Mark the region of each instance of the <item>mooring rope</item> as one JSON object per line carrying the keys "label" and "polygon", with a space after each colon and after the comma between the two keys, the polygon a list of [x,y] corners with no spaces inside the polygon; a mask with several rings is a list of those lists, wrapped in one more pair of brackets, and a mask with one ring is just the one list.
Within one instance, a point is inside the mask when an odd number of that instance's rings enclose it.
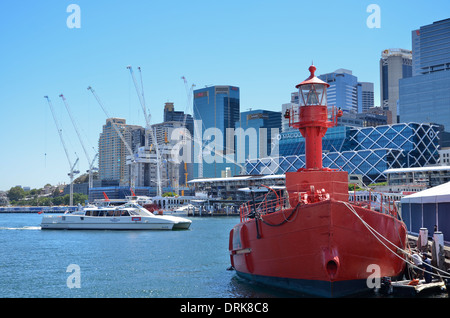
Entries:
{"label": "mooring rope", "polygon": [[294,220],[289,220],[290,218],[294,213],[295,212],[297,212],[301,204],[299,202],[295,208],[293,208],[293,209],[287,218],[285,217],[284,212],[284,211],[282,212],[284,220],[277,224],[272,224],[266,221],[260,215],[260,218],[259,218],[262,222],[263,223],[269,226],[275,227],[283,225],[284,223],[293,221]]}
{"label": "mooring rope", "polygon": [[[410,265],[432,275],[436,275],[436,273],[427,271],[424,269],[419,267],[412,262],[405,259],[396,252],[389,248],[379,237],[383,238],[384,240],[395,247],[402,252],[402,253],[411,257],[411,253],[410,252],[399,247],[395,244],[390,241],[374,229],[366,222],[360,216],[353,207],[352,205],[347,202],[341,201],[337,201],[344,204],[362,223],[377,240],[391,252],[397,257],[401,259]],[[449,274],[445,271],[431,265],[432,264],[426,264],[437,271],[446,274],[441,277],[450,279]]]}

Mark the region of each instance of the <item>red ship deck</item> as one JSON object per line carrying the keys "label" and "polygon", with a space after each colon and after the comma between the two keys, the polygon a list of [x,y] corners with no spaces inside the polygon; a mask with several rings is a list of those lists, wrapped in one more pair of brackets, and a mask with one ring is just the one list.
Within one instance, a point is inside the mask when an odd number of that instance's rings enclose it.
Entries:
{"label": "red ship deck", "polygon": [[[367,278],[373,274],[373,265],[379,266],[380,277],[400,275],[404,268],[404,262],[396,250],[387,240],[402,248],[406,247],[406,228],[403,223],[393,216],[331,199],[264,215],[259,220],[250,219],[235,226],[230,233],[230,256],[232,265],[240,276],[264,283],[312,295],[327,297],[340,297],[360,292],[368,289]],[[386,239],[378,238],[368,229],[367,224]]]}

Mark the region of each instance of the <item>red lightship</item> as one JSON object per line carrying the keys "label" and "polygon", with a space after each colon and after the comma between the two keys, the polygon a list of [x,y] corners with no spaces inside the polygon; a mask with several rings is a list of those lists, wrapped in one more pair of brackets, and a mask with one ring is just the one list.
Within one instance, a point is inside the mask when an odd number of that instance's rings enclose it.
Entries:
{"label": "red lightship", "polygon": [[[342,297],[369,290],[371,277],[390,277],[400,275],[406,266],[399,249],[404,249],[407,243],[407,232],[405,224],[400,220],[393,205],[388,207],[382,204],[349,202],[348,183],[347,172],[322,167],[322,139],[328,128],[336,125],[337,119],[343,113],[334,109],[329,120],[326,94],[329,85],[313,75],[316,69],[313,65],[309,69],[311,73],[308,79],[298,84],[300,104],[287,111],[284,117],[289,118],[290,127],[298,128],[305,139],[306,168],[287,173],[285,177],[287,197],[283,197],[273,189],[267,193],[264,200],[253,200],[240,207],[240,222],[230,231],[229,246],[231,264],[236,271],[237,275],[254,281],[315,296],[326,297]],[[275,199],[269,200],[268,193],[275,194]]]}

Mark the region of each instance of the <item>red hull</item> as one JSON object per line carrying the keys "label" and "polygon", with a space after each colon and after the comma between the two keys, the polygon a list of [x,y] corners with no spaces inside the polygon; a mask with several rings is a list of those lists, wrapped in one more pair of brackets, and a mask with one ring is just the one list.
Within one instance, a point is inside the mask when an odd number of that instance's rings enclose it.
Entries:
{"label": "red hull", "polygon": [[296,209],[289,209],[261,216],[257,223],[252,219],[240,223],[231,230],[229,245],[231,263],[239,275],[247,278],[312,295],[328,297],[340,297],[360,292],[369,288],[366,283],[367,279],[374,276],[373,265],[378,265],[380,277],[400,275],[404,269],[404,262],[394,247],[381,238],[386,247],[380,242],[361,220],[363,220],[382,236],[400,248],[405,248],[407,239],[406,228],[403,222],[390,215],[377,212],[356,206],[352,206],[361,219],[357,217],[347,205],[340,201],[330,199],[324,201],[300,206]]}

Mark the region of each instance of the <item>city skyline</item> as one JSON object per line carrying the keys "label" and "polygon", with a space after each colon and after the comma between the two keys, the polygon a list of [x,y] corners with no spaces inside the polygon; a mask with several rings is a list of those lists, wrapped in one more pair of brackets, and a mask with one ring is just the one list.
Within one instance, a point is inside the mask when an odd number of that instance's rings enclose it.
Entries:
{"label": "city skyline", "polygon": [[[2,41],[0,87],[2,115],[0,121],[2,155],[0,161],[0,190],[7,190],[17,185],[39,188],[47,184],[69,183],[69,166],[47,103],[43,96],[48,95],[53,102],[72,161],[79,157],[79,169],[83,174],[88,168],[88,163],[59,94],[65,95],[92,158],[97,150],[98,141],[106,116],[87,87],[92,85],[112,117],[126,118],[128,124],[146,126],[131,76],[125,66],[142,67],[142,72],[146,104],[150,111],[152,125],[163,121],[164,103],[173,102],[176,110],[192,114],[192,101],[189,97],[190,86],[195,83],[196,89],[216,85],[232,85],[240,88],[240,108],[243,113],[250,108],[281,112],[281,104],[288,103],[296,85],[307,77],[307,69],[313,60],[319,74],[329,73],[341,68],[352,70],[361,82],[374,82],[375,105],[380,106],[379,58],[382,51],[391,48],[411,49],[411,31],[445,18],[450,8],[448,1],[432,1],[434,5],[413,0],[406,5],[387,1],[375,1],[381,10],[381,28],[369,28],[367,20],[371,14],[367,9],[371,1],[343,4],[330,1],[320,4],[309,2],[283,1],[275,3],[264,1],[230,1],[225,7],[213,2],[199,1],[187,3],[179,1],[156,3],[141,1],[112,3],[104,1],[91,2],[74,0],[57,3],[24,3],[20,1],[0,4],[0,37]],[[80,28],[70,28],[68,21],[72,13],[66,10],[73,3],[80,7]]]}

